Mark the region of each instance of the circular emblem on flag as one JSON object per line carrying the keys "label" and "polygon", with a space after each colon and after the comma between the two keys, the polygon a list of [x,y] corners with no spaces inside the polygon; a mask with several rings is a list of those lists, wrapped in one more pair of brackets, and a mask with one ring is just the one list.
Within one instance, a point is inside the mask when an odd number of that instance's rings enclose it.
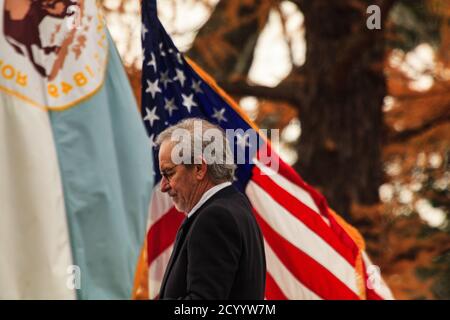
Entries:
{"label": "circular emblem on flag", "polygon": [[0,91],[38,107],[56,110],[67,108],[74,105],[95,92],[102,84],[104,79],[107,59],[108,42],[103,20],[99,12],[96,1],[74,0],[5,0],[0,3],[0,27],[2,31],[0,35]]}

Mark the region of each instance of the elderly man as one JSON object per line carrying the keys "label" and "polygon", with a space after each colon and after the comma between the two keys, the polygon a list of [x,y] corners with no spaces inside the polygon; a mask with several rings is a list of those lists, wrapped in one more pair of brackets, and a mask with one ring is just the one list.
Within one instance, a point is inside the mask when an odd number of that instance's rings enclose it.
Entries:
{"label": "elderly man", "polygon": [[[234,187],[232,183],[236,166],[228,160],[232,159],[228,142],[222,130],[206,121],[194,118],[185,120],[161,132],[156,141],[159,146],[159,164],[162,178],[161,183],[161,191],[169,194],[178,210],[185,213],[186,217],[179,230],[160,290],[160,299],[264,299],[266,269],[264,247],[261,232],[253,215],[247,198]],[[183,138],[184,142],[177,141],[177,137]]]}

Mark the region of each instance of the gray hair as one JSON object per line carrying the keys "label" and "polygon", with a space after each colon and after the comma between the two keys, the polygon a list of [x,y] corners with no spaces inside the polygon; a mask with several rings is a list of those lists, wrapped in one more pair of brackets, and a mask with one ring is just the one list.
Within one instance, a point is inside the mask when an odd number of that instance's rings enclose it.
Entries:
{"label": "gray hair", "polygon": [[[233,158],[229,143],[222,128],[203,119],[197,118],[188,118],[162,131],[157,137],[155,141],[156,145],[160,146],[164,141],[168,140],[175,143],[177,134],[182,138],[191,138],[185,143],[189,143],[188,148],[190,155],[184,154],[182,162],[186,165],[202,162],[195,162],[199,160],[197,156],[201,155],[201,159],[205,161],[207,165],[207,174],[211,181],[216,184],[228,181],[233,182],[236,166],[233,161]],[[205,155],[206,148],[212,149],[220,151]],[[213,132],[213,135],[208,135],[208,132]],[[212,141],[209,138],[215,137]],[[201,127],[201,131],[197,130]]]}

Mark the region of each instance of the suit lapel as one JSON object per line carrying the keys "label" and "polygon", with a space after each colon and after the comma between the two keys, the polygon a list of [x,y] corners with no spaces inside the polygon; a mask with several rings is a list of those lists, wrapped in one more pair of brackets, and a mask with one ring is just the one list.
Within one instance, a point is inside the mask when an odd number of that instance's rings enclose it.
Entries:
{"label": "suit lapel", "polygon": [[184,235],[187,231],[187,226],[186,226],[189,219],[185,218],[178,231],[176,237],[172,253],[169,260],[161,285],[160,293],[160,297],[163,295],[168,275],[170,274],[170,272],[179,250],[183,242],[182,240],[184,239]]}

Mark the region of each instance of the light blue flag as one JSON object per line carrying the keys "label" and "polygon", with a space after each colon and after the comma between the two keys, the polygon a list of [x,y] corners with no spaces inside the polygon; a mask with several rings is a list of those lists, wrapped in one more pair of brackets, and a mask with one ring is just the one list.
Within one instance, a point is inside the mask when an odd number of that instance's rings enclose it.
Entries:
{"label": "light blue flag", "polygon": [[135,271],[138,258],[145,235],[149,201],[153,180],[152,172],[153,168],[151,149],[130,86],[120,59],[112,41],[108,34],[109,52],[104,84],[93,96],[73,107],[63,111],[51,111],[50,116],[61,173],[74,262],[79,267],[80,287],[77,293],[79,299],[131,299]]}

